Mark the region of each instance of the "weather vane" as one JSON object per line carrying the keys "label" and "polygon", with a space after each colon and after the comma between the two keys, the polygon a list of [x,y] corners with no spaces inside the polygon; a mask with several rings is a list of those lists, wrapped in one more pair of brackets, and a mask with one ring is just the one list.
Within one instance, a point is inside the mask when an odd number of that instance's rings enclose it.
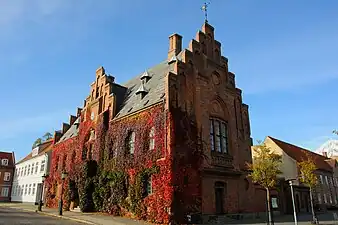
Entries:
{"label": "weather vane", "polygon": [[205,17],[205,21],[207,24],[208,20],[208,4],[209,6],[210,2],[205,2],[203,6],[201,8],[202,11],[204,11]]}

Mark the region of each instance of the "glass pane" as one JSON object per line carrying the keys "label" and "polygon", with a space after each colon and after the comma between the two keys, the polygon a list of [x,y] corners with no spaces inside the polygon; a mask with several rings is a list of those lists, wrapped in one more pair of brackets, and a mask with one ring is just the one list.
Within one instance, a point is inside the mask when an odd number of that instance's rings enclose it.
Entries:
{"label": "glass pane", "polygon": [[214,132],[213,120],[210,120],[210,134],[213,134]]}
{"label": "glass pane", "polygon": [[220,123],[217,121],[215,121],[215,133],[216,135],[220,135],[220,129],[219,131],[220,125],[219,127]]}
{"label": "glass pane", "polygon": [[221,135],[224,137],[228,136],[227,135],[227,128],[225,123],[222,123],[221,128]]}
{"label": "glass pane", "polygon": [[155,133],[155,129],[153,126],[150,130],[149,135],[150,139],[152,136],[153,138]]}
{"label": "glass pane", "polygon": [[222,138],[222,152],[227,153],[227,139],[223,137]]}
{"label": "glass pane", "polygon": [[213,151],[215,151],[214,141],[214,137],[211,133],[210,137],[210,141],[211,149]]}
{"label": "glass pane", "polygon": [[220,137],[216,137],[216,150],[219,152],[221,152],[221,142]]}

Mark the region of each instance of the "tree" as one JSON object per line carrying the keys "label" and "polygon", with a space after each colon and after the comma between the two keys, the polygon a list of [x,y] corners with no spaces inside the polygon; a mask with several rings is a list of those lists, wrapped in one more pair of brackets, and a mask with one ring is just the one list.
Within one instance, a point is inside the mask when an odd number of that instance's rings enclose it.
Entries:
{"label": "tree", "polygon": [[52,138],[52,134],[50,132],[46,132],[43,136],[44,140],[50,140],[48,139]]}
{"label": "tree", "polygon": [[299,170],[301,175],[299,179],[303,184],[307,185],[310,189],[310,198],[312,217],[314,223],[316,221],[316,217],[314,212],[313,201],[312,191],[315,186],[316,186],[318,181],[317,178],[317,177],[314,172],[315,172],[317,168],[312,157],[308,154],[306,158],[302,161],[298,163]]}
{"label": "tree", "polygon": [[253,164],[249,163],[247,164],[250,170],[249,177],[256,183],[260,185],[266,189],[267,204],[268,216],[268,224],[273,224],[271,209],[270,190],[275,187],[278,179],[278,175],[282,172],[280,170],[281,160],[281,156],[276,154],[268,147],[267,147],[265,143],[258,142],[259,144],[257,147],[256,145],[254,149],[253,160]]}
{"label": "tree", "polygon": [[332,133],[338,135],[338,130],[333,130]]}
{"label": "tree", "polygon": [[33,148],[34,148],[41,144],[42,143],[42,139],[41,138],[37,138],[35,142],[33,144]]}

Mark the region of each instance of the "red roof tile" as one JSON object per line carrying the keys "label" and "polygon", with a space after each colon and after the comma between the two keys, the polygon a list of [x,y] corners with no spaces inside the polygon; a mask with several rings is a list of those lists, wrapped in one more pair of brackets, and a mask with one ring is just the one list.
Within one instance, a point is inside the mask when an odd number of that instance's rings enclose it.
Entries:
{"label": "red roof tile", "polygon": [[318,169],[332,172],[332,168],[331,165],[325,160],[330,160],[330,159],[324,156],[315,153],[311,151],[285,142],[268,136],[271,140],[277,144],[285,153],[298,162],[300,162],[307,159],[308,155],[313,158],[314,162]]}

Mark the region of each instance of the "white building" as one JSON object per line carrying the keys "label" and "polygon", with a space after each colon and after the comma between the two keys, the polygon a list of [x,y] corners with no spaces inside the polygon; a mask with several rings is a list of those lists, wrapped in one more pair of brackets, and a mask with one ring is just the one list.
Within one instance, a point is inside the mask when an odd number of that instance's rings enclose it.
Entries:
{"label": "white building", "polygon": [[331,158],[337,158],[338,156],[338,140],[329,140],[322,145],[316,150],[317,153],[325,156]]}
{"label": "white building", "polygon": [[43,185],[43,176],[48,175],[51,158],[52,148],[54,139],[49,139],[32,150],[30,154],[23,159],[18,162],[15,167],[14,177],[12,185],[11,202],[17,202],[38,203],[41,198],[43,199],[43,194],[42,190],[44,190]]}

